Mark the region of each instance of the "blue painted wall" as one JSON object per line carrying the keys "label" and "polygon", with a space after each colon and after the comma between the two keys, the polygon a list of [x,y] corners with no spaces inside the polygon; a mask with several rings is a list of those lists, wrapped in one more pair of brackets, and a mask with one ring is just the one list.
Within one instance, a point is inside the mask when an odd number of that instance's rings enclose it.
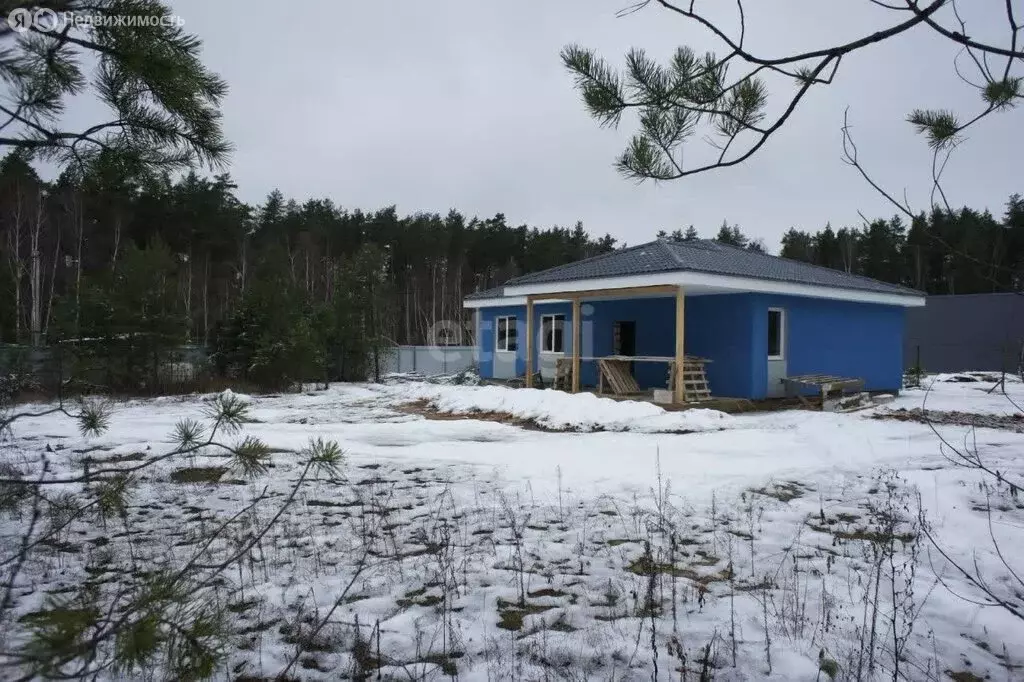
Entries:
{"label": "blue painted wall", "polygon": [[[496,337],[496,318],[511,315],[516,316],[518,347],[516,359],[516,374],[522,376],[526,374],[526,305],[481,308],[479,335],[479,353],[480,375],[485,378],[493,378]],[[571,303],[536,303],[534,307],[534,330],[539,335],[541,315],[552,314],[564,314],[566,321],[566,328],[564,337],[565,353],[571,352],[571,338],[570,325],[572,308]],[[535,341],[535,350],[540,351],[539,337]]]}
{"label": "blue painted wall", "polygon": [[746,294],[719,295],[694,296],[686,298],[685,349],[686,354],[707,358],[712,361],[705,368],[713,395],[725,397],[751,397],[757,393],[755,365],[763,364],[762,373],[767,373],[767,355],[757,355],[754,342],[756,323],[753,297]]}
{"label": "blue painted wall", "polygon": [[[715,396],[762,398],[767,394],[767,309],[777,307],[785,309],[787,371],[789,375],[822,373],[865,378],[865,389],[895,391],[902,385],[904,309],[899,307],[790,296],[756,294],[689,296],[686,300],[686,353],[711,359],[707,369],[711,390]],[[582,356],[598,357],[612,354],[614,321],[636,322],[638,355],[671,356],[674,352],[674,300],[670,298],[643,298],[582,303]],[[516,315],[519,345],[516,362],[517,374],[525,374],[526,325],[524,305],[481,309],[480,344],[480,371],[483,378],[493,377],[495,319],[499,316]],[[666,387],[667,367],[660,363],[636,363],[636,379],[643,388]],[[535,304],[534,328],[539,332],[541,314],[562,314],[566,315],[565,352],[571,352],[571,303]],[[596,362],[583,362],[580,379],[585,387],[597,384]]]}
{"label": "blue painted wall", "polygon": [[[767,311],[771,306],[786,309],[787,374],[792,375],[823,373],[865,379],[865,390],[897,392],[902,384],[905,309],[901,307],[790,296],[766,295],[751,295],[757,331],[753,336],[755,358],[765,358],[767,353]],[[767,363],[754,362],[754,397],[764,397],[767,381]]]}

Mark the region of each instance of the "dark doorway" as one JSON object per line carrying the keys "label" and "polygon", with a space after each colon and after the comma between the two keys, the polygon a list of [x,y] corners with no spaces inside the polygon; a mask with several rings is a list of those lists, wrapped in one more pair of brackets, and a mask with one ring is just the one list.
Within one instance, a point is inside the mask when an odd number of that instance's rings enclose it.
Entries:
{"label": "dark doorway", "polygon": [[[613,323],[613,355],[630,356],[636,356],[636,325],[635,321],[617,321]],[[634,374],[635,363],[630,363],[630,373]]]}

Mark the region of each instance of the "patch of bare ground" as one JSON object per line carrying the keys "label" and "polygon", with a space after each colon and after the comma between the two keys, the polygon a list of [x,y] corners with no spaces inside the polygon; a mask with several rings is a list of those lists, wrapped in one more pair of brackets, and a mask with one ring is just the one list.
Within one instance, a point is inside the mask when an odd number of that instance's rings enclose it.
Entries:
{"label": "patch of bare ground", "polygon": [[1024,434],[1024,414],[1017,413],[1009,415],[979,414],[955,411],[942,411],[900,408],[893,410],[887,410],[871,415],[872,419],[951,425],[968,426],[1008,430]]}
{"label": "patch of bare ground", "polygon": [[471,419],[501,423],[531,430],[549,432],[564,432],[571,431],[574,429],[557,429],[542,425],[535,420],[518,418],[511,414],[500,412],[476,411],[465,413],[450,413],[438,411],[428,400],[420,400],[397,407],[403,413],[418,415],[427,419],[445,421]]}
{"label": "patch of bare ground", "polygon": [[764,496],[771,497],[785,503],[803,497],[810,488],[802,483],[795,481],[786,481],[782,482],[776,482],[764,487],[750,489],[753,493]]}
{"label": "patch of bare ground", "polygon": [[[474,411],[459,413],[440,412],[429,401],[424,399],[402,405],[395,409],[404,413],[422,416],[427,419],[444,421],[470,419],[495,422],[519,427],[524,429],[552,433],[572,433],[581,432],[580,428],[572,427],[556,428],[544,425],[532,419],[525,419],[517,417],[509,413],[489,411]],[[694,430],[682,429],[675,430],[669,429],[657,433],[681,435],[692,434]],[[596,432],[606,431],[605,429],[596,426],[589,431]]]}

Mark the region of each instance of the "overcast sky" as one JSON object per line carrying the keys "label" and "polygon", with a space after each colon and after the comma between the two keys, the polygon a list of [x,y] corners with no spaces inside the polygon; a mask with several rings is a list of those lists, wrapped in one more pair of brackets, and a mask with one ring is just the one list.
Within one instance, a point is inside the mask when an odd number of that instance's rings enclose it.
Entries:
{"label": "overcast sky", "polygon": [[[260,202],[275,186],[296,199],[325,196],[348,208],[372,209],[396,203],[400,212],[458,210],[484,218],[503,211],[511,224],[570,225],[580,219],[592,234],[608,233],[629,244],[651,239],[656,231],[693,225],[710,237],[724,218],[777,250],[780,235],[791,226],[809,230],[859,224],[858,210],[872,217],[894,213],[840,158],[842,112],[848,105],[863,163],[899,195],[905,187],[915,208],[927,206],[930,183],[930,153],[903,118],[915,107],[947,107],[969,116],[980,109],[977,94],[958,80],[951,66],[956,49],[926,29],[852,55],[842,64],[835,85],[814,88],[783,129],[747,164],[673,182],[637,184],[619,175],[612,166],[634,126],[629,118],[616,130],[602,129],[587,115],[559,59],[560,48],[572,42],[595,48],[618,67],[630,46],[641,46],[662,58],[684,43],[699,49],[722,49],[697,27],[655,5],[625,18],[615,18],[629,0],[542,0],[507,2],[472,0],[398,1],[304,0],[292,3],[245,0],[178,0],[171,3],[189,30],[204,39],[204,61],[228,81],[231,89],[224,107],[226,133],[237,147],[230,169],[244,201]],[[863,0],[762,2],[747,1],[747,46],[773,57],[856,37],[903,18]],[[1024,191],[1020,111],[990,118],[956,154],[945,176],[951,203],[989,208],[999,216],[1010,193]],[[968,33],[984,38],[1005,23],[1003,0],[974,0]],[[736,28],[732,3],[702,0],[707,7],[725,6],[724,25]],[[773,87],[770,102],[782,106],[792,86]],[[707,152],[700,139],[690,142],[694,160]]]}

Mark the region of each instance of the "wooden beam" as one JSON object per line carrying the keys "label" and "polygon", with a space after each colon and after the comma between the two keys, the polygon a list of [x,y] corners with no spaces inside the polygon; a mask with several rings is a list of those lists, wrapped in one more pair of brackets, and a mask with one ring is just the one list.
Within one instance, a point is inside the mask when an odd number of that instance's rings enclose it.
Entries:
{"label": "wooden beam", "polygon": [[533,346],[534,342],[533,323],[534,309],[532,300],[528,299],[526,306],[526,380],[525,384],[527,388],[532,388],[533,384],[533,357],[534,351]]}
{"label": "wooden beam", "polygon": [[683,403],[684,397],[684,384],[683,380],[685,356],[684,352],[685,346],[684,340],[685,326],[685,295],[682,287],[677,287],[675,294],[675,355],[674,359],[675,367],[675,382],[673,388],[673,403]]}
{"label": "wooden beam", "polygon": [[580,299],[576,297],[572,301],[572,393],[578,393],[580,389],[581,325],[580,317],[581,313]]}
{"label": "wooden beam", "polygon": [[634,287],[572,291],[531,294],[527,295],[527,301],[540,301],[556,299],[563,299],[567,300],[618,296],[625,297],[643,294],[673,296],[679,287],[675,285],[651,285]]}

